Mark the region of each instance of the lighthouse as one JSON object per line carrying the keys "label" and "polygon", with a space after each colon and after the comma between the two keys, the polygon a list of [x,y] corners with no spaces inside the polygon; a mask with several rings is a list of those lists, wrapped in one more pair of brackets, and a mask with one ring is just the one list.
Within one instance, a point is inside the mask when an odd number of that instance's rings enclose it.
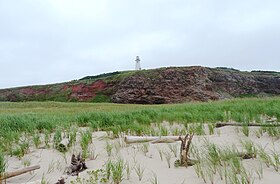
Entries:
{"label": "lighthouse", "polygon": [[141,70],[140,60],[139,56],[136,56],[136,60],[134,61],[136,61],[135,70]]}

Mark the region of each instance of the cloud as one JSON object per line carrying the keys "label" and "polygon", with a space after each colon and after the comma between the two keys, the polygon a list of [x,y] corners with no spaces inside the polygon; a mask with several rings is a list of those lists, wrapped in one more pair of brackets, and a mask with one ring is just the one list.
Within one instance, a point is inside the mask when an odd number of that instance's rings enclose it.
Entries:
{"label": "cloud", "polygon": [[210,1],[200,0],[143,0],[139,1],[123,0],[114,1],[110,0],[46,0],[42,1],[24,0],[19,1],[10,0],[8,1],[0,1],[0,63],[1,67],[0,78],[0,88],[33,84],[42,84],[72,80],[88,75],[93,75],[107,72],[133,69],[136,54],[140,56],[142,68],[155,68],[165,66],[178,66],[199,65],[215,67],[220,66],[232,67],[243,70],[280,70],[279,58],[280,38],[279,34],[280,28],[280,2],[276,0],[263,1],[259,0],[250,0],[244,1],[240,0],[230,1],[214,0]]}

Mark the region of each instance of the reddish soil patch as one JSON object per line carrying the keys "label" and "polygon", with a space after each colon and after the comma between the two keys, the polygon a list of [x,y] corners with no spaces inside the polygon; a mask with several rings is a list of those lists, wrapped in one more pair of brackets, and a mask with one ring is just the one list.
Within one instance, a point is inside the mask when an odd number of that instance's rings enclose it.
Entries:
{"label": "reddish soil patch", "polygon": [[104,81],[100,80],[98,80],[89,85],[84,83],[81,83],[76,85],[68,86],[64,86],[63,89],[66,90],[70,88],[71,89],[71,93],[69,97],[69,98],[76,99],[79,101],[86,101],[96,96],[96,93],[103,90],[107,87],[107,85]]}

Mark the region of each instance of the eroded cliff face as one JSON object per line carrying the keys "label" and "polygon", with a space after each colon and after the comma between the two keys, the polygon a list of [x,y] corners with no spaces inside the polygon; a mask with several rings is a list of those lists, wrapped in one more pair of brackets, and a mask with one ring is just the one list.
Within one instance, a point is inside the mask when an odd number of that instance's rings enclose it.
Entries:
{"label": "eroded cliff face", "polygon": [[24,87],[0,90],[0,101],[20,101],[37,100],[41,101],[45,100],[64,101],[93,101],[100,102],[109,100],[115,103],[128,103],[151,104],[174,103],[179,103],[193,101],[206,101],[237,97],[246,95],[251,96],[280,95],[280,74],[267,72],[241,72],[233,69],[219,68],[211,68],[196,66],[194,67],[175,67],[146,70],[131,72],[123,77],[118,77],[119,73],[108,78],[101,78],[93,80],[80,80],[73,82],[41,86]]}
{"label": "eroded cliff face", "polygon": [[112,101],[118,103],[136,103],[147,104],[170,103],[178,103],[190,101],[201,101],[216,100],[236,97],[244,95],[280,95],[280,76],[275,76],[267,74],[246,72],[242,72],[234,70],[218,69],[214,69],[203,67],[186,67],[184,68],[170,68],[154,70],[149,73],[139,73],[129,77],[124,80],[116,86],[117,90],[112,96]]}
{"label": "eroded cliff face", "polygon": [[209,73],[209,78],[212,82],[214,90],[220,95],[219,99],[225,98],[229,95],[233,97],[236,97],[244,95],[254,95],[258,96],[269,95],[280,95],[280,75],[273,75],[260,72],[258,73],[250,72],[228,71],[226,72],[222,70],[212,69]]}
{"label": "eroded cliff face", "polygon": [[118,84],[116,92],[112,96],[112,101],[119,103],[134,103],[149,104],[172,103],[176,103],[195,100],[198,101],[217,100],[218,96],[214,93],[211,82],[208,77],[208,72],[206,68],[200,67],[192,67],[188,68],[171,68],[154,70],[150,72],[139,72],[134,75],[127,78]]}

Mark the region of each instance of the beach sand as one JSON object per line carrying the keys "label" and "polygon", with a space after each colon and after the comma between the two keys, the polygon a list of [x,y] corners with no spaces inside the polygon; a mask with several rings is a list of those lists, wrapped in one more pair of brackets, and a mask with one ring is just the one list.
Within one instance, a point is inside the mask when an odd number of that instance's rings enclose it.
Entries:
{"label": "beach sand", "polygon": [[[167,143],[161,143],[157,144],[145,143],[148,148],[148,153],[143,153],[143,143],[125,144],[123,138],[113,139],[106,138],[107,132],[93,132],[92,144],[89,146],[91,154],[93,152],[98,155],[96,159],[92,160],[88,158],[85,163],[89,168],[79,174],[80,179],[89,177],[87,171],[103,168],[107,160],[111,158],[112,160],[120,158],[129,165],[131,171],[129,178],[124,171],[124,178],[122,183],[127,184],[136,183],[153,183],[156,175],[159,184],[204,184],[203,180],[197,176],[193,166],[187,167],[175,167],[174,162],[179,156],[180,142],[168,143],[177,146],[178,157],[176,159],[171,151]],[[70,176],[65,173],[65,169],[70,165],[70,160],[72,153],[76,154],[80,152],[81,148],[78,141],[75,146],[71,147],[68,152],[64,154],[54,149],[36,149],[33,147],[30,148],[30,152],[20,159],[16,157],[7,157],[8,172],[23,168],[26,163],[33,165],[39,164],[41,168],[30,173],[26,173],[6,180],[7,183],[41,183],[42,179],[52,184],[56,182],[61,178],[65,178],[66,184],[76,180],[77,176]],[[250,133],[248,138],[242,133],[241,128],[227,126],[216,129],[213,135],[194,136],[192,144],[202,148],[206,139],[215,144],[224,147],[234,145],[239,149],[242,150],[241,140],[250,140],[259,145],[263,146],[267,151],[274,150],[280,152],[280,140],[274,140],[266,134],[259,138],[255,134],[257,127],[250,128]],[[253,173],[254,184],[276,184],[280,183],[280,173],[275,171],[272,167],[267,167],[263,163],[263,178],[260,180],[254,172],[254,170],[261,162],[257,159],[250,159],[242,161],[246,168],[251,169]],[[158,149],[164,152],[168,152],[172,155],[171,162],[171,168],[169,168],[165,157],[161,160]],[[140,182],[134,168],[138,166],[144,169],[143,179]],[[106,142],[113,145],[118,145],[113,150],[110,158],[106,151]],[[213,183],[225,183],[216,176]]]}

